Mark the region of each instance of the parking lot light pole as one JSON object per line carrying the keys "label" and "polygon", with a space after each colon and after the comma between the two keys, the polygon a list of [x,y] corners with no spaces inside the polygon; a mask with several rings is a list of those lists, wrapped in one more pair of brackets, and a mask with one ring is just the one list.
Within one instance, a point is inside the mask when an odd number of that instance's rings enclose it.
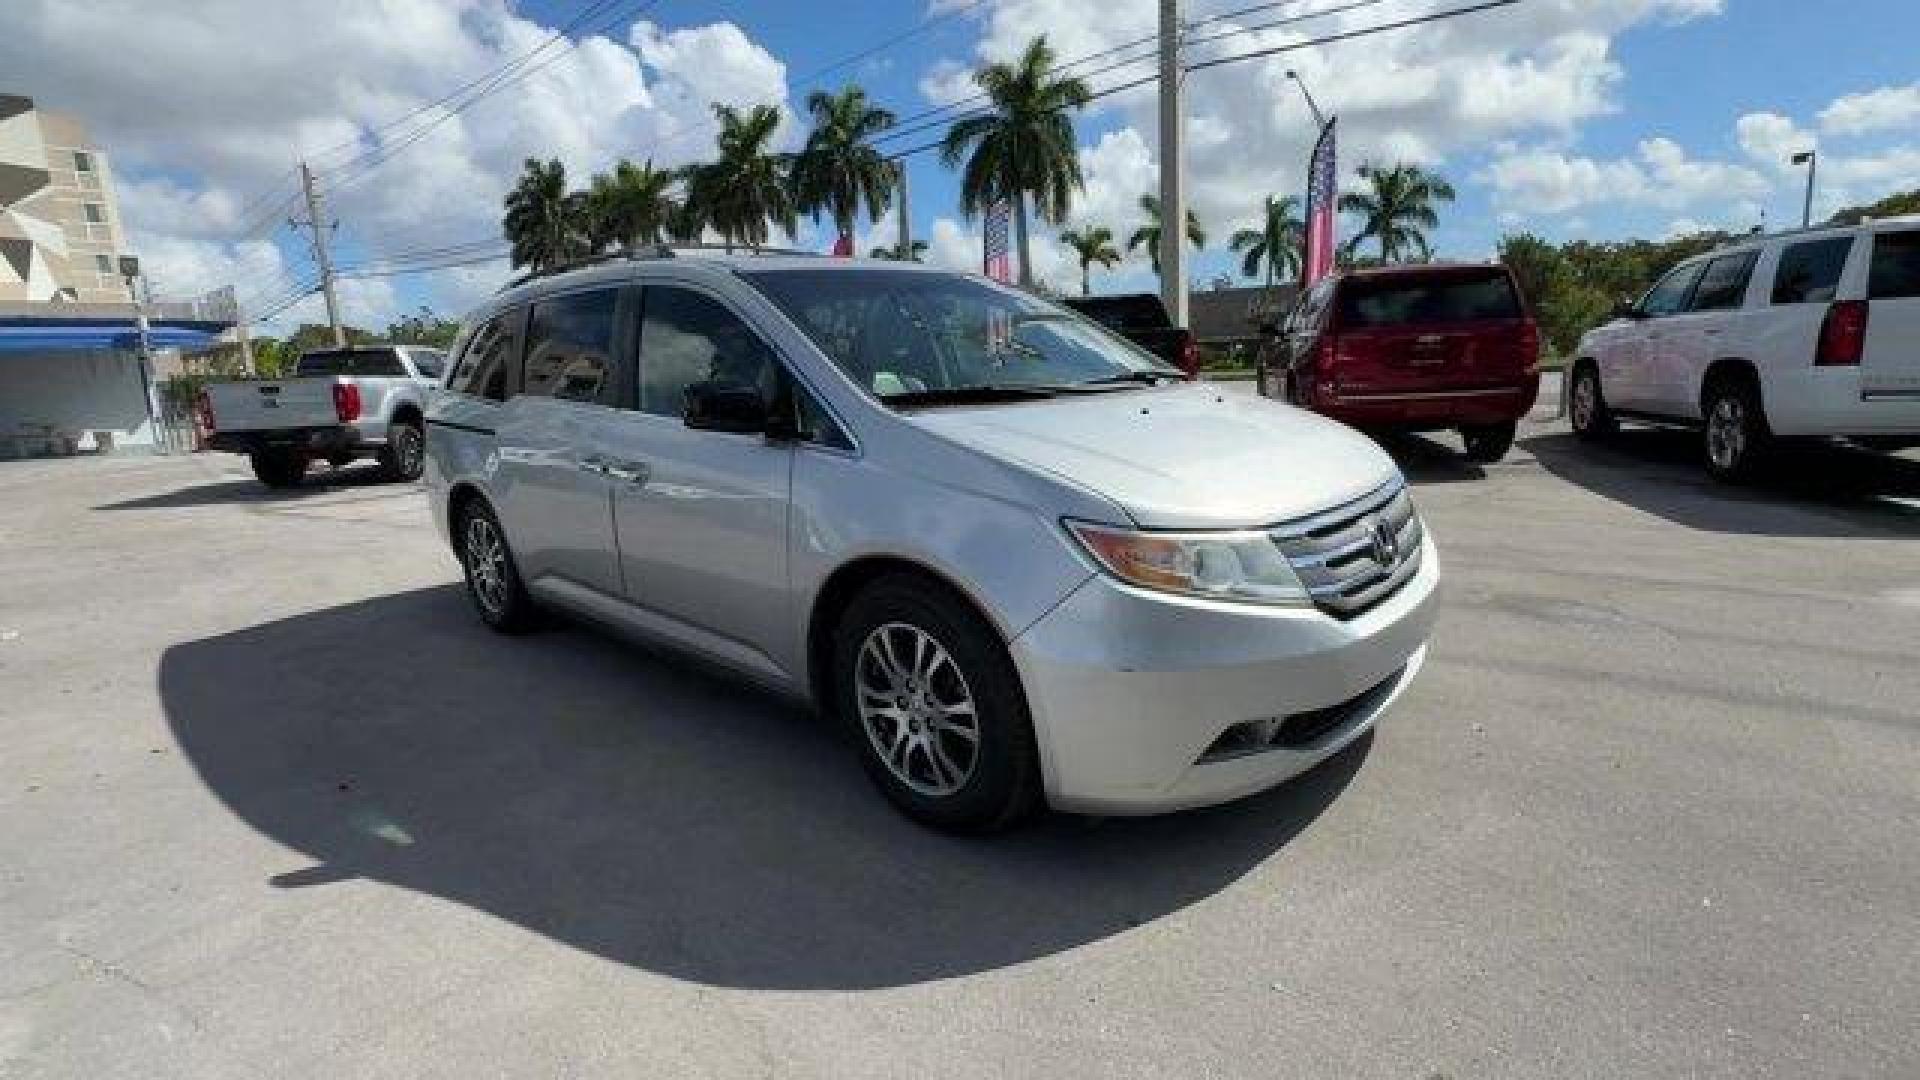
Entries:
{"label": "parking lot light pole", "polygon": [[1326,123],[1326,118],[1313,97],[1304,81],[1294,69],[1288,69],[1285,73],[1286,78],[1298,85],[1316,125],[1316,131],[1324,130]]}
{"label": "parking lot light pole", "polygon": [[1796,165],[1805,164],[1808,168],[1803,210],[1802,228],[1810,227],[1812,206],[1815,188],[1817,171],[1817,151],[1811,149],[1791,155],[1791,163]]}
{"label": "parking lot light pole", "polygon": [[133,308],[137,345],[137,364],[144,406],[157,453],[166,453],[166,448],[162,438],[160,417],[157,405],[152,366],[150,327],[146,309],[145,280],[142,275],[138,258],[134,256],[119,256],[118,268],[125,281]]}

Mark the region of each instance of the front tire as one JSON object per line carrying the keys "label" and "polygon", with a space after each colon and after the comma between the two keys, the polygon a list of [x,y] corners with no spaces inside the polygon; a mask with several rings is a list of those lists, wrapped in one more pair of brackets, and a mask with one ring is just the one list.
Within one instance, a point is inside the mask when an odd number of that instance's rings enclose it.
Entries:
{"label": "front tire", "polygon": [[1597,365],[1591,361],[1582,361],[1576,365],[1569,393],[1569,411],[1572,430],[1577,437],[1591,441],[1602,439],[1616,432],[1619,424],[1607,404],[1601,388]]}
{"label": "front tire", "polygon": [[417,421],[404,420],[395,423],[390,427],[387,446],[380,451],[379,460],[389,479],[398,482],[411,482],[419,479],[423,472],[425,456],[424,429]]}
{"label": "front tire", "polygon": [[455,534],[468,592],[482,621],[498,632],[512,634],[525,632],[535,625],[535,609],[520,577],[504,532],[491,508],[477,499],[467,504],[457,517]]}
{"label": "front tire", "polygon": [[1722,378],[1709,387],[1702,402],[1704,418],[1704,446],[1707,468],[1712,478],[1727,483],[1739,483],[1751,478],[1770,448],[1771,434],[1758,393],[1752,385],[1742,380]]}
{"label": "front tire", "polygon": [[1466,456],[1473,462],[1485,464],[1495,463],[1503,459],[1510,450],[1517,432],[1517,420],[1503,423],[1487,425],[1473,425],[1462,427],[1459,431],[1465,445]]}
{"label": "front tire", "polygon": [[257,479],[270,488],[285,489],[296,487],[301,483],[308,468],[309,460],[306,455],[294,451],[282,450],[262,450],[253,452],[250,456],[250,464]]}
{"label": "front tire", "polygon": [[866,772],[883,794],[907,815],[932,828],[960,832],[991,832],[1013,824],[1040,804],[1041,781],[1030,717],[1019,676],[997,631],[969,606],[943,588],[915,575],[897,574],[878,579],[856,596],[841,619],[834,637],[834,689],[837,711],[849,726]]}

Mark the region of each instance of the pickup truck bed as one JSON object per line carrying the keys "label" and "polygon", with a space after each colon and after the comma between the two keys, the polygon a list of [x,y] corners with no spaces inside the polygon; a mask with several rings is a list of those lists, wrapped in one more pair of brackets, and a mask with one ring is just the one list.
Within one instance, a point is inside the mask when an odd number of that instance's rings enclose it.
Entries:
{"label": "pickup truck bed", "polygon": [[1191,379],[1198,374],[1198,356],[1196,342],[1189,330],[1173,326],[1159,298],[1150,294],[1126,294],[1061,298],[1063,304],[1116,333],[1182,371]]}

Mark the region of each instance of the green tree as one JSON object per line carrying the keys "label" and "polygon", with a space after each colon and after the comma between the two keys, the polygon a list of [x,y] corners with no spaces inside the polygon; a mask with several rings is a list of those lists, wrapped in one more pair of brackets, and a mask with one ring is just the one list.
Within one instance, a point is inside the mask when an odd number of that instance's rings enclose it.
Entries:
{"label": "green tree", "polygon": [[1380,261],[1387,263],[1404,261],[1409,254],[1424,262],[1432,256],[1426,232],[1439,226],[1435,204],[1454,201],[1455,191],[1445,179],[1414,165],[1404,163],[1386,167],[1364,163],[1357,171],[1369,184],[1365,190],[1341,194],[1338,209],[1361,216],[1362,227],[1345,246],[1353,253],[1367,238],[1378,241]]}
{"label": "green tree", "polygon": [[729,248],[737,244],[757,248],[766,245],[773,222],[790,234],[798,225],[788,174],[792,156],[768,150],[780,121],[779,111],[770,105],[755,105],[743,111],[716,102],[712,109],[721,127],[717,135],[718,159],[692,168],[687,185],[687,197],[703,224],[716,230]]}
{"label": "green tree", "polygon": [[1094,225],[1081,229],[1064,231],[1060,236],[1060,241],[1074,251],[1080,268],[1083,297],[1090,294],[1090,266],[1096,262],[1109,269],[1123,257],[1115,245],[1115,236],[1107,226]]}
{"label": "green tree", "polygon": [[1003,199],[1012,204],[1021,285],[1033,284],[1027,210],[1029,197],[1040,219],[1056,225],[1066,218],[1074,192],[1084,189],[1071,113],[1087,104],[1091,90],[1080,78],[1053,75],[1055,56],[1044,35],[1032,40],[1015,63],[994,63],[976,73],[975,81],[990,97],[990,110],[984,114],[964,117],[953,124],[941,144],[941,159],[948,168],[961,166],[961,210],[969,220]]}
{"label": "green tree", "polygon": [[384,338],[393,344],[415,345],[444,349],[450,347],[459,330],[459,321],[439,317],[428,307],[423,305],[418,308],[417,313],[408,315],[388,326]]}
{"label": "green tree", "polygon": [[[1161,206],[1157,196],[1144,193],[1139,199],[1139,205],[1146,217],[1146,223],[1132,233],[1127,242],[1127,249],[1130,253],[1145,244],[1148,251],[1151,268],[1157,277],[1161,272],[1161,235],[1163,226]],[[1207,236],[1190,208],[1186,214],[1185,232],[1187,241],[1195,248],[1204,248]]]}
{"label": "green tree", "polygon": [[1920,188],[1893,194],[1870,204],[1845,208],[1837,212],[1828,219],[1828,225],[1853,225],[1865,218],[1883,218],[1916,214],[1920,214]]}
{"label": "green tree", "polygon": [[884,158],[869,140],[894,125],[894,113],[872,105],[863,89],[850,85],[837,94],[816,91],[807,100],[813,127],[801,152],[794,158],[791,177],[795,207],[818,221],[823,211],[832,219],[838,236],[850,252],[859,211],[864,205],[870,221],[877,221],[891,206],[897,175],[896,166]]}
{"label": "green tree", "polygon": [[506,197],[503,230],[510,245],[512,267],[526,266],[538,271],[547,270],[587,252],[584,194],[568,191],[564,167],[556,158],[543,163],[528,157],[517,185]]}
{"label": "green tree", "polygon": [[[901,255],[897,245],[891,246],[874,246],[869,253],[869,257],[882,260],[901,261]],[[905,260],[917,263],[923,261],[923,257],[928,248],[928,244],[923,241],[913,241]]]}
{"label": "green tree", "polygon": [[595,251],[621,247],[630,248],[662,242],[678,209],[670,191],[677,178],[673,171],[655,169],[650,159],[640,166],[622,158],[610,173],[600,173],[593,177],[585,197],[585,209],[589,246]]}
{"label": "green tree", "polygon": [[1271,290],[1279,279],[1299,276],[1303,266],[1304,226],[1298,212],[1298,198],[1269,195],[1264,198],[1262,224],[1259,229],[1237,230],[1230,239],[1230,250],[1243,253],[1242,275],[1249,278],[1261,276],[1263,267],[1265,287]]}

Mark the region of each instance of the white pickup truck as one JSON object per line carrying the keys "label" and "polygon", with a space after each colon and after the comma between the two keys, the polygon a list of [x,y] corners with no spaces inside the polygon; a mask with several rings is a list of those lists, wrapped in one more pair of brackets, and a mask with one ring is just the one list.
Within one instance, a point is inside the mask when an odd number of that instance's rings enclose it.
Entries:
{"label": "white pickup truck", "polygon": [[359,458],[377,457],[391,479],[409,481],[419,478],[424,460],[424,414],[428,396],[439,383],[446,355],[440,350],[411,346],[374,345],[304,353],[298,361],[293,379],[219,382],[206,387],[200,402],[213,449],[249,455],[255,476],[272,488],[299,485],[312,461],[325,460],[337,467]]}

